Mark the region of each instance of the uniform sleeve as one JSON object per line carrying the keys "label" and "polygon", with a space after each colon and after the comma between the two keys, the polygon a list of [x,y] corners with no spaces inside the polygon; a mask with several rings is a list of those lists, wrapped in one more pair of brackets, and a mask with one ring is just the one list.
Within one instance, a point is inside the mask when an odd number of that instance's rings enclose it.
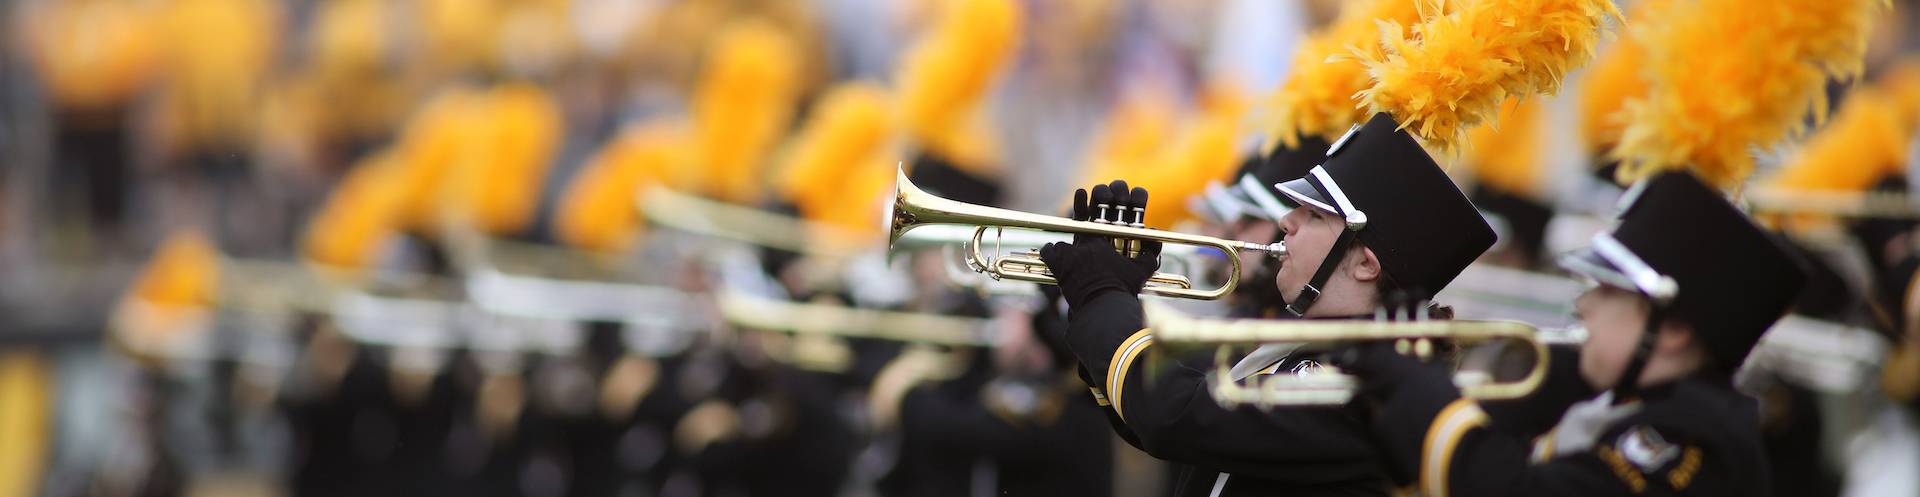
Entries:
{"label": "uniform sleeve", "polygon": [[1069,344],[1096,385],[1101,385],[1115,416],[1132,436],[1128,440],[1153,456],[1231,473],[1291,483],[1311,485],[1375,479],[1379,473],[1365,424],[1346,408],[1293,408],[1265,410],[1251,407],[1222,408],[1208,392],[1206,376],[1212,365],[1204,360],[1176,359],[1160,353],[1157,360],[1146,359],[1154,354],[1153,336],[1144,326],[1138,299],[1122,292],[1107,292],[1090,299],[1085,306],[1070,310]]}
{"label": "uniform sleeve", "polygon": [[[1490,427],[1487,415],[1472,400],[1456,399],[1433,418],[1417,447],[1420,461],[1418,488],[1426,497],[1471,496],[1481,497],[1720,495],[1721,481],[1706,482],[1702,476],[1709,464],[1703,449],[1688,444],[1664,442],[1658,434],[1643,435],[1635,430],[1653,433],[1650,427],[1638,426],[1611,429],[1593,449],[1530,464],[1530,446],[1512,435]],[[1724,478],[1726,472],[1712,476]]]}
{"label": "uniform sleeve", "polygon": [[1547,375],[1535,393],[1516,400],[1482,402],[1481,406],[1490,417],[1493,428],[1523,440],[1530,440],[1549,432],[1569,407],[1582,400],[1591,398],[1599,393],[1586,383],[1579,373],[1579,346],[1557,345],[1549,348]]}

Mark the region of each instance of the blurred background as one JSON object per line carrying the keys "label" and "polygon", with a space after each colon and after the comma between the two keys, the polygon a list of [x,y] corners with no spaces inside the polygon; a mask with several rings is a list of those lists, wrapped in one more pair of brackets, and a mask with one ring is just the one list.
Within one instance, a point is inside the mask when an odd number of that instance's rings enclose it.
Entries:
{"label": "blurred background", "polygon": [[[10,0],[0,12],[0,497],[228,495],[990,495],[1042,468],[1054,479],[1014,495],[1161,495],[1165,467],[1116,439],[1038,328],[1047,327],[1032,287],[1004,288],[959,268],[951,239],[889,258],[884,226],[897,168],[945,198],[1054,214],[1076,186],[1120,177],[1154,189],[1154,226],[1218,234],[1227,224],[1197,200],[1272,142],[1269,108],[1304,44],[1350,4],[1335,0]],[[1920,38],[1913,1],[1896,1],[1872,30],[1864,78],[1830,84],[1834,112],[1788,142],[1760,150],[1753,208],[1819,263],[1814,287],[1750,363],[1742,385],[1763,398],[1779,495],[1920,495],[1920,434],[1913,429],[1920,358],[1913,287],[1920,205],[1906,199],[1920,147]],[[1615,41],[1558,95],[1512,105],[1447,166],[1501,231],[1502,242],[1441,298],[1469,317],[1519,318],[1545,328],[1566,327],[1577,284],[1554,271],[1551,257],[1587,243],[1619,196],[1603,152],[1638,63]]]}

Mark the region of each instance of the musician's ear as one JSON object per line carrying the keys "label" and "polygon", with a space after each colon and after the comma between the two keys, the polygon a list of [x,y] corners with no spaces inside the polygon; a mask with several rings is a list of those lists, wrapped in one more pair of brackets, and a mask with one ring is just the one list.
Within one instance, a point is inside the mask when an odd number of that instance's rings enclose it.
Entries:
{"label": "musician's ear", "polygon": [[1355,280],[1368,283],[1378,281],[1382,272],[1380,263],[1373,251],[1369,248],[1356,244],[1355,253],[1350,256],[1349,267],[1350,273]]}

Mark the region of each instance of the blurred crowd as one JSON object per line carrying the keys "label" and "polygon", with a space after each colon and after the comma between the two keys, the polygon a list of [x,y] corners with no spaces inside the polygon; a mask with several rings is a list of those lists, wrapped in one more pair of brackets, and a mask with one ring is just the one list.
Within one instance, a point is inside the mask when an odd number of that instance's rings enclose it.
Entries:
{"label": "blurred crowd", "polygon": [[[1152,227],[1222,235],[1252,229],[1206,204],[1207,191],[1276,145],[1272,108],[1300,52],[1351,4],[1333,0],[18,0],[0,5],[0,389],[0,495],[503,495],[530,496],[852,495],[1162,495],[1164,466],[1116,438],[1047,328],[1064,325],[1035,286],[986,280],[960,266],[953,239],[889,250],[888,207],[901,177],[943,198],[1056,215],[1075,186],[1120,177],[1154,191]],[[1811,288],[1741,379],[1763,401],[1779,496],[1920,494],[1920,278],[1920,202],[1908,201],[1920,138],[1920,8],[1898,0],[1872,31],[1864,78],[1830,84],[1831,109],[1785,145],[1762,151],[1748,200],[1757,216],[1818,262]],[[1612,42],[1555,97],[1511,102],[1446,165],[1499,231],[1501,241],[1441,298],[1467,317],[1521,319],[1545,329],[1568,326],[1575,283],[1551,269],[1553,255],[1585,244],[1619,194],[1608,158],[1641,63],[1630,43]],[[1660,1],[1621,2],[1630,23]],[[1220,314],[1224,304],[1190,303],[1191,311]]]}

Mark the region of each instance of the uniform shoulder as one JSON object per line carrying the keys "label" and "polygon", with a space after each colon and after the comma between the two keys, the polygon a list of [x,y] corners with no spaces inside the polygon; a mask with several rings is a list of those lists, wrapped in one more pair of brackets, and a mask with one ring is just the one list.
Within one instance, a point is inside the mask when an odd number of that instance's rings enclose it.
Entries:
{"label": "uniform shoulder", "polygon": [[1756,491],[1768,487],[1763,481],[1767,472],[1759,437],[1756,401],[1724,384],[1707,381],[1684,380],[1645,398],[1642,410],[1614,425],[1595,444],[1595,454],[1632,488],[1654,485],[1682,493],[1705,486],[1719,489],[1740,488]]}

